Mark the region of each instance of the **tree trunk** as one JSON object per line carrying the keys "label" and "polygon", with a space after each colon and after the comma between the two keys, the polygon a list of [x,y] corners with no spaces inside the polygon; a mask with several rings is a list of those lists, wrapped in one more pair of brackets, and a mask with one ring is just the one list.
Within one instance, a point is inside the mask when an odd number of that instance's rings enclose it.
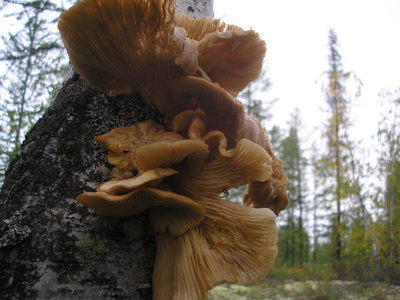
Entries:
{"label": "tree trunk", "polygon": [[73,200],[82,192],[95,190],[96,185],[108,179],[110,167],[107,163],[107,153],[92,139],[96,135],[103,134],[116,127],[127,126],[149,119],[163,121],[157,111],[143,104],[134,96],[105,97],[76,75],[65,83],[51,106],[26,137],[21,153],[10,165],[0,196],[1,235],[0,246],[0,289],[4,298],[9,299],[89,299],[108,298],[151,299],[152,268],[155,255],[155,245],[146,213],[128,218],[114,218],[98,215]]}
{"label": "tree trunk", "polygon": [[[89,85],[76,74],[65,82],[51,106],[27,135],[20,153],[10,165],[0,195],[0,289],[2,299],[152,299],[152,273],[156,247],[146,213],[126,218],[115,218],[98,215],[75,201],[76,197],[85,191],[94,191],[98,184],[108,179],[111,167],[107,162],[107,154],[93,138],[121,126],[128,126],[150,119],[160,122],[164,119],[156,110],[143,104],[138,96],[121,96],[109,98]],[[191,8],[197,12],[196,18],[212,14],[212,1],[192,1],[192,5],[179,10],[186,12]]]}
{"label": "tree trunk", "polygon": [[205,16],[209,16],[213,17],[213,4],[214,0],[177,0],[177,9],[178,11],[186,14],[193,18],[204,18]]}

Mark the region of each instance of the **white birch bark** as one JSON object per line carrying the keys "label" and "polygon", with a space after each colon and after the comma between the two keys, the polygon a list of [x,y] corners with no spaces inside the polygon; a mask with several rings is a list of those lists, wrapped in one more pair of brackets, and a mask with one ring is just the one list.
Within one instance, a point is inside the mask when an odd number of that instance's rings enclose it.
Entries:
{"label": "white birch bark", "polygon": [[178,11],[186,14],[194,18],[203,18],[207,16],[209,16],[213,17],[213,4],[214,0],[177,0],[177,9]]}

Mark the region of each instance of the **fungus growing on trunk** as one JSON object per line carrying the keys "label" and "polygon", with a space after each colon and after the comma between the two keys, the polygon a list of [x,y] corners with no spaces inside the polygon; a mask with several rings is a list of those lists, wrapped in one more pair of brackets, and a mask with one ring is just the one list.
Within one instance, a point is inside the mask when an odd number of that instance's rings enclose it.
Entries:
{"label": "fungus growing on trunk", "polygon": [[58,27],[71,61],[78,73],[94,86],[111,95],[139,93],[147,104],[156,106],[163,113],[168,116],[177,114],[192,107],[186,98],[173,98],[168,87],[169,80],[191,75],[207,80],[211,80],[235,95],[259,76],[266,49],[265,44],[253,30],[245,31],[236,26],[228,26],[210,18],[196,20],[179,13],[175,13],[175,0],[83,0],[60,16]]}
{"label": "fungus growing on trunk", "polygon": [[[266,49],[265,44],[253,30],[249,31],[208,18],[198,20],[175,12],[175,0],[83,0],[61,15],[58,27],[74,68],[91,84],[110,95],[139,93],[145,103],[155,106],[166,117],[164,126],[149,120],[129,127],[119,127],[95,139],[108,151],[108,162],[114,166],[109,181],[99,185],[96,192],[87,192],[77,197],[77,201],[101,214],[119,217],[127,217],[148,210],[157,243],[157,253],[153,276],[153,299],[203,299],[210,288],[222,281],[245,284],[261,280],[266,276],[277,255],[277,237],[276,216],[288,203],[286,192],[287,177],[283,170],[282,162],[273,152],[265,132],[257,118],[248,115],[243,106],[235,97],[247,85],[259,76]],[[249,184],[244,206],[227,201],[220,196],[231,188]]]}
{"label": "fungus growing on trunk", "polygon": [[[109,161],[119,171],[121,166],[126,171],[139,174],[129,179],[114,179],[99,185],[96,192],[87,192],[77,197],[77,201],[101,214],[119,217],[127,217],[149,209],[150,219],[154,229],[157,243],[157,253],[153,276],[153,285],[154,299],[201,299],[205,297],[208,290],[221,281],[246,284],[260,280],[266,276],[274,261],[277,253],[277,229],[273,212],[268,208],[257,209],[235,204],[223,199],[219,195],[233,187],[238,187],[250,182],[270,180],[273,172],[271,156],[261,146],[246,139],[241,139],[233,150],[228,151],[226,138],[221,131],[210,132],[201,140],[184,139],[176,133],[171,132],[149,120],[129,127],[117,128],[107,134],[96,138],[111,153],[118,151],[122,156],[109,155]],[[155,148],[157,153],[146,150]]]}

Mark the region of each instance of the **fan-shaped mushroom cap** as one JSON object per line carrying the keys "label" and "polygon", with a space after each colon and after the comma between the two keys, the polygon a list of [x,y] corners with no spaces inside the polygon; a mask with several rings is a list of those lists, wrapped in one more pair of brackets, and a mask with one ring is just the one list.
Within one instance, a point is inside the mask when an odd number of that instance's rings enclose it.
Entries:
{"label": "fan-shaped mushroom cap", "polygon": [[231,283],[247,284],[261,280],[268,274],[277,254],[277,247],[278,233],[274,214],[268,209],[254,209],[214,198],[215,199],[195,199],[206,209],[206,216],[203,222],[197,227],[178,237],[172,237],[167,234],[160,234],[156,236],[157,244],[157,253],[153,276],[154,288],[153,293],[154,299],[188,299],[199,300],[205,298],[207,291],[220,282],[225,281]]}
{"label": "fan-shaped mushroom cap", "polygon": [[288,178],[283,169],[283,162],[278,157],[274,157],[274,161],[272,165],[273,173],[272,177],[268,180],[262,182],[258,181],[251,182],[246,188],[243,198],[244,205],[257,208],[262,208],[264,207],[269,208],[277,215],[288,206],[289,200],[286,191],[286,186],[288,182]]}
{"label": "fan-shaped mushroom cap", "polygon": [[145,171],[164,166],[170,166],[184,161],[184,165],[183,167],[188,173],[198,172],[207,158],[208,154],[209,154],[208,145],[202,141],[196,140],[181,140],[183,141],[169,142],[156,142],[152,144],[145,145],[137,149],[135,155],[136,161],[139,169]]}
{"label": "fan-shaped mushroom cap", "polygon": [[204,71],[213,82],[217,82],[220,86],[228,91],[235,96],[246,87],[249,83],[258,78],[261,72],[262,64],[266,51],[265,42],[259,38],[259,35],[252,30],[247,31],[239,30],[231,30],[223,32],[215,32],[208,35],[199,42],[199,64]]}
{"label": "fan-shaped mushroom cap", "polygon": [[187,75],[197,75],[212,80],[235,95],[259,75],[265,51],[265,44],[254,31],[245,31],[235,26],[226,26],[218,21],[208,18],[197,20],[175,12],[175,0],[83,0],[61,15],[58,27],[73,66],[89,83],[111,95],[139,93],[147,104],[156,106],[164,115],[176,115],[184,110],[192,108],[192,103],[183,97],[172,97],[167,85],[170,79],[178,79]]}
{"label": "fan-shaped mushroom cap", "polygon": [[226,141],[221,134],[219,136],[217,131],[207,135],[207,142],[212,143],[211,148],[216,146],[216,140],[221,141],[217,151],[212,153],[213,159],[205,162],[200,171],[196,176],[191,176],[183,173],[177,174],[167,179],[166,182],[178,193],[191,197],[195,197],[200,193],[203,195],[217,195],[228,190],[233,187],[238,187],[253,181],[264,181],[270,179],[272,175],[272,166],[271,168],[272,159],[268,153],[260,146],[246,139],[241,140],[232,151],[226,151]]}
{"label": "fan-shaped mushroom cap", "polygon": [[117,180],[113,180],[105,182],[101,184],[97,187],[97,191],[101,192],[105,192],[109,194],[119,195],[127,193],[135,189],[143,187],[154,187],[160,183],[165,177],[173,175],[178,173],[177,171],[170,168],[155,168],[134,177],[127,179]]}
{"label": "fan-shaped mushroom cap", "polygon": [[[204,127],[206,132],[214,130],[219,130],[223,132],[227,138],[230,147],[234,146],[238,129],[244,123],[245,114],[243,105],[222,88],[205,80],[204,79],[192,76],[187,76],[180,79],[170,81],[169,86],[171,90],[175,92],[177,97],[185,98],[187,100],[181,100],[186,102],[193,98],[204,115],[203,121],[205,122]],[[182,118],[193,118],[195,115],[184,114],[179,117]]]}
{"label": "fan-shaped mushroom cap", "polygon": [[71,61],[78,73],[96,87],[111,94],[131,93],[138,90],[144,93],[140,84],[148,81],[147,85],[156,84],[157,78],[152,78],[157,72],[165,74],[172,72],[180,73],[179,67],[174,64],[175,54],[178,50],[169,39],[176,1],[164,0],[149,1],[143,0],[132,0],[128,1],[112,0],[83,0],[60,15],[58,27]]}
{"label": "fan-shaped mushroom cap", "polygon": [[193,228],[204,220],[205,212],[202,206],[188,198],[169,191],[165,191],[158,188],[140,188],[123,195],[113,195],[103,192],[88,192],[78,196],[77,201],[94,210],[100,214],[116,217],[126,217],[131,216],[152,208],[159,207],[168,208],[168,213],[160,214],[156,212],[156,217],[151,218],[155,230],[163,233],[168,232],[173,236],[180,235]]}
{"label": "fan-shaped mushroom cap", "polygon": [[218,20],[214,20],[209,17],[202,19],[194,19],[184,14],[176,13],[174,22],[176,26],[184,28],[187,34],[187,39],[198,41],[198,65],[212,81],[231,93],[235,96],[251,82],[259,77],[266,50],[265,43],[253,30],[245,31],[240,27],[232,25],[226,25]]}
{"label": "fan-shaped mushroom cap", "polygon": [[184,160],[188,166],[193,166],[192,169],[199,169],[208,155],[208,147],[203,141],[195,140],[184,140],[182,136],[174,132],[166,131],[165,127],[156,123],[152,120],[148,120],[129,127],[121,127],[114,129],[105,135],[94,137],[105,149],[109,151],[108,160],[110,164],[121,170],[135,170],[141,172],[160,167],[168,167]]}

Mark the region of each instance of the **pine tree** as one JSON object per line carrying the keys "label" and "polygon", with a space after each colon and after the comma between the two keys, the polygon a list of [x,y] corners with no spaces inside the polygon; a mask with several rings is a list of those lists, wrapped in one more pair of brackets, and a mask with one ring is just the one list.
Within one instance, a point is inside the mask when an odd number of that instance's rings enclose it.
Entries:
{"label": "pine tree", "polygon": [[42,114],[59,85],[61,74],[64,70],[65,61],[63,47],[55,27],[55,23],[59,14],[62,9],[50,1],[41,0],[33,1],[4,1],[2,11],[9,21],[15,21],[15,25],[7,35],[2,37],[3,46],[0,52],[0,60],[5,66],[6,72],[1,76],[2,102],[0,112],[2,121],[0,131],[1,140],[0,155],[0,184],[2,183],[5,171],[9,163],[20,151],[22,142],[26,133]]}
{"label": "pine tree", "polygon": [[301,123],[299,110],[297,108],[292,115],[292,119],[290,123],[289,134],[281,143],[281,157],[284,162],[286,174],[288,175],[289,181],[287,188],[289,197],[291,201],[290,205],[287,209],[287,224],[281,229],[285,232],[281,238],[285,256],[285,260],[290,262],[291,267],[297,264],[302,264],[308,261],[308,235],[305,230],[304,225],[305,196],[306,188],[305,171],[307,163],[301,148],[301,144],[298,131],[301,127]]}
{"label": "pine tree", "polygon": [[382,151],[379,163],[379,170],[383,179],[384,184],[382,196],[382,201],[377,206],[383,210],[384,214],[378,218],[380,228],[379,232],[379,244],[381,259],[386,265],[393,266],[398,263],[400,250],[400,234],[399,230],[400,226],[400,137],[400,88],[392,91],[386,91],[381,93],[381,98],[384,99],[384,107],[390,106],[386,111],[380,124],[378,135],[382,146]]}
{"label": "pine tree", "polygon": [[[337,35],[332,28],[329,32],[329,41],[328,45],[329,51],[328,60],[330,69],[323,74],[327,76],[327,84],[323,88],[328,109],[327,110],[329,115],[327,124],[325,125],[324,136],[327,140],[327,151],[322,160],[326,175],[326,183],[327,191],[335,205],[335,210],[333,214],[333,229],[332,236],[334,261],[338,261],[342,260],[344,231],[343,222],[343,201],[348,198],[351,194],[352,179],[350,175],[351,164],[350,159],[350,151],[352,147],[348,137],[348,131],[351,125],[349,117],[350,107],[352,99],[346,92],[346,85],[349,79],[355,78],[352,73],[343,71],[342,58],[339,52],[339,45]],[[356,78],[357,96],[361,84]]]}

